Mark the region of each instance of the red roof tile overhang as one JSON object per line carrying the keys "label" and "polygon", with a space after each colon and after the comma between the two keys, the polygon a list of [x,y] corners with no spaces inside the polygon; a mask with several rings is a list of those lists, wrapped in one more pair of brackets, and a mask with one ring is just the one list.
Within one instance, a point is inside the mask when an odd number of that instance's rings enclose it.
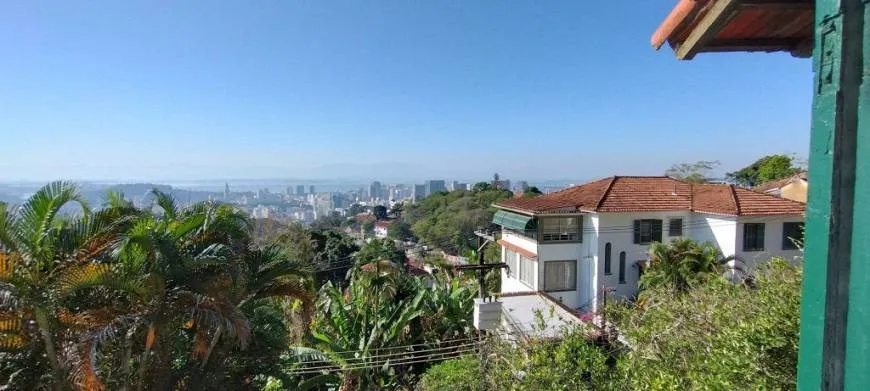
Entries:
{"label": "red roof tile overhang", "polygon": [[523,255],[528,258],[537,259],[537,254],[531,251],[527,250],[515,245],[508,242],[502,239],[498,239],[497,243],[506,249],[519,253]]}
{"label": "red roof tile overhang", "polygon": [[758,51],[767,52],[786,51],[797,57],[810,57],[813,48],[814,4],[813,0],[681,0],[651,36],[651,44],[657,50],[667,41],[673,49],[678,59],[689,60],[699,53],[706,52]]}

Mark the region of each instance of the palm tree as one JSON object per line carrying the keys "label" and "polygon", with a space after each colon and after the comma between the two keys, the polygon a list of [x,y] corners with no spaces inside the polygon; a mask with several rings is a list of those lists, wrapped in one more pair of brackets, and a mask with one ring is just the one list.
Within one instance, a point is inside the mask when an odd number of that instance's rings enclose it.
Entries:
{"label": "palm tree", "polygon": [[[310,318],[313,310],[313,288],[311,278],[303,263],[297,260],[292,260],[278,247],[273,245],[264,248],[250,250],[242,254],[238,265],[240,269],[235,281],[226,292],[227,301],[240,310],[249,319],[263,304],[278,300],[288,299],[298,301],[305,319]],[[235,346],[230,343],[219,344],[224,327],[220,325],[211,335],[209,345],[204,351],[202,345],[194,348],[201,359],[199,366],[205,368],[218,347],[221,362],[227,358]],[[197,330],[194,340],[201,344],[205,342],[208,335],[205,330]]]}
{"label": "palm tree", "polygon": [[[109,246],[113,243],[122,227],[127,210],[116,208],[107,208],[95,213],[90,211],[77,186],[69,182],[54,182],[41,188],[18,208],[10,209],[6,204],[0,203],[0,333],[0,346],[3,350],[34,349],[39,344],[51,371],[50,382],[55,389],[65,388],[73,373],[64,358],[65,354],[78,355],[73,351],[64,348],[64,342],[71,340],[70,335],[95,322],[94,313],[88,313],[84,303],[78,302],[75,308],[67,308],[73,294],[79,289],[87,286],[108,271],[107,259]],[[70,204],[80,207],[76,215],[61,215],[61,210]],[[93,377],[76,378],[79,383],[96,384]]]}
{"label": "palm tree", "polygon": [[663,286],[672,289],[677,293],[687,292],[694,284],[703,282],[716,275],[721,275],[729,268],[729,264],[737,258],[733,256],[723,257],[721,251],[713,244],[708,242],[698,243],[690,239],[675,239],[668,243],[653,242],[649,248],[649,266],[640,280],[640,289],[650,289]]}
{"label": "palm tree", "polygon": [[[166,389],[171,383],[173,344],[180,330],[193,330],[196,336],[194,355],[205,352],[204,341],[207,335],[232,337],[243,347],[248,343],[249,325],[246,318],[228,296],[228,289],[237,270],[235,259],[239,251],[244,251],[249,243],[247,221],[243,215],[228,206],[210,202],[198,203],[186,208],[179,208],[171,196],[154,189],[154,213],[142,213],[114,246],[114,255],[118,260],[118,266],[111,276],[101,281],[105,285],[112,285],[116,293],[132,304],[116,313],[116,323],[110,326],[116,329],[120,325],[127,330],[128,344],[138,338],[141,342],[141,354],[137,376],[129,376],[129,358],[119,360],[126,365],[121,371],[127,375],[121,388],[128,388],[132,377],[136,380],[138,389],[143,389],[150,380],[151,388]],[[124,348],[126,354],[132,354],[134,348]]]}

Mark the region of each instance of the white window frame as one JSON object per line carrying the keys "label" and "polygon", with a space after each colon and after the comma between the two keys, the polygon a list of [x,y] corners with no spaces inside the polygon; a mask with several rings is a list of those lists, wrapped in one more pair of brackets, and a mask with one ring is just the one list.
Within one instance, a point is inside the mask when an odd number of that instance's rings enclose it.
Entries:
{"label": "white window frame", "polygon": [[526,257],[519,253],[519,272],[518,274],[519,280],[531,288],[535,289],[537,280],[536,269],[537,262],[535,259]]}
{"label": "white window frame", "polygon": [[[548,292],[554,292],[575,291],[577,288],[577,260],[560,260],[558,261],[548,261],[544,262],[544,290]],[[548,286],[550,280],[549,276],[550,270],[554,270],[554,272],[558,272],[559,276],[566,276],[558,279],[564,284],[557,287]]]}
{"label": "white window frame", "polygon": [[545,217],[540,219],[539,222],[541,225],[541,242],[582,242],[582,225],[583,219],[581,214],[577,216],[559,217]]}

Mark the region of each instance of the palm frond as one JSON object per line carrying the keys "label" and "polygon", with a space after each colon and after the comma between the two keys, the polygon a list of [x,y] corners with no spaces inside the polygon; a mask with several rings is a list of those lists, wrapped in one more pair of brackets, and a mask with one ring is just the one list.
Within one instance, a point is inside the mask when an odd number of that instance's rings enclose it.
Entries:
{"label": "palm frond", "polygon": [[23,327],[24,322],[23,317],[21,312],[17,311],[0,311],[0,333],[15,333],[23,331]]}
{"label": "palm frond", "polygon": [[0,202],[0,249],[4,249],[8,251],[16,251],[16,243],[12,239],[13,235],[9,232],[15,225],[15,220],[14,216],[9,209],[7,204],[3,202]]}
{"label": "palm frond", "polygon": [[32,250],[49,237],[48,233],[54,222],[55,218],[62,207],[67,204],[73,202],[80,205],[84,214],[89,214],[88,204],[82,195],[78,186],[72,182],[58,181],[44,186],[31,196],[21,207],[18,212],[20,219],[16,221],[19,231]]}
{"label": "palm frond", "polygon": [[24,335],[20,334],[0,333],[0,351],[15,351],[20,349],[26,346],[27,341]]}
{"label": "palm frond", "polygon": [[65,269],[59,279],[58,286],[60,292],[66,294],[76,290],[99,285],[104,285],[112,279],[111,272],[111,266],[106,264],[87,263],[89,264],[71,266]]}
{"label": "palm frond", "polygon": [[105,385],[100,380],[96,372],[95,364],[96,358],[96,343],[93,341],[84,341],[77,349],[71,376],[74,384],[78,390],[87,391],[100,391],[105,389]]}
{"label": "palm frond", "polygon": [[163,213],[163,217],[169,220],[174,220],[178,213],[178,208],[175,201],[174,197],[155,188],[151,190],[151,194],[155,197],[154,203],[161,209]]}
{"label": "palm frond", "polygon": [[18,256],[14,253],[11,253],[0,251],[0,282],[7,282],[11,281],[16,271],[17,260]]}

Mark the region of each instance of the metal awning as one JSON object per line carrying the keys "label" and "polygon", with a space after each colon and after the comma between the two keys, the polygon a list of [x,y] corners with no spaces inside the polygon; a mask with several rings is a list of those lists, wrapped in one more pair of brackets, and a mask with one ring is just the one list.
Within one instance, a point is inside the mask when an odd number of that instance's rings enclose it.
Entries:
{"label": "metal awning", "polygon": [[534,217],[502,210],[495,212],[492,223],[506,228],[525,231],[526,230],[535,230],[536,228]]}

